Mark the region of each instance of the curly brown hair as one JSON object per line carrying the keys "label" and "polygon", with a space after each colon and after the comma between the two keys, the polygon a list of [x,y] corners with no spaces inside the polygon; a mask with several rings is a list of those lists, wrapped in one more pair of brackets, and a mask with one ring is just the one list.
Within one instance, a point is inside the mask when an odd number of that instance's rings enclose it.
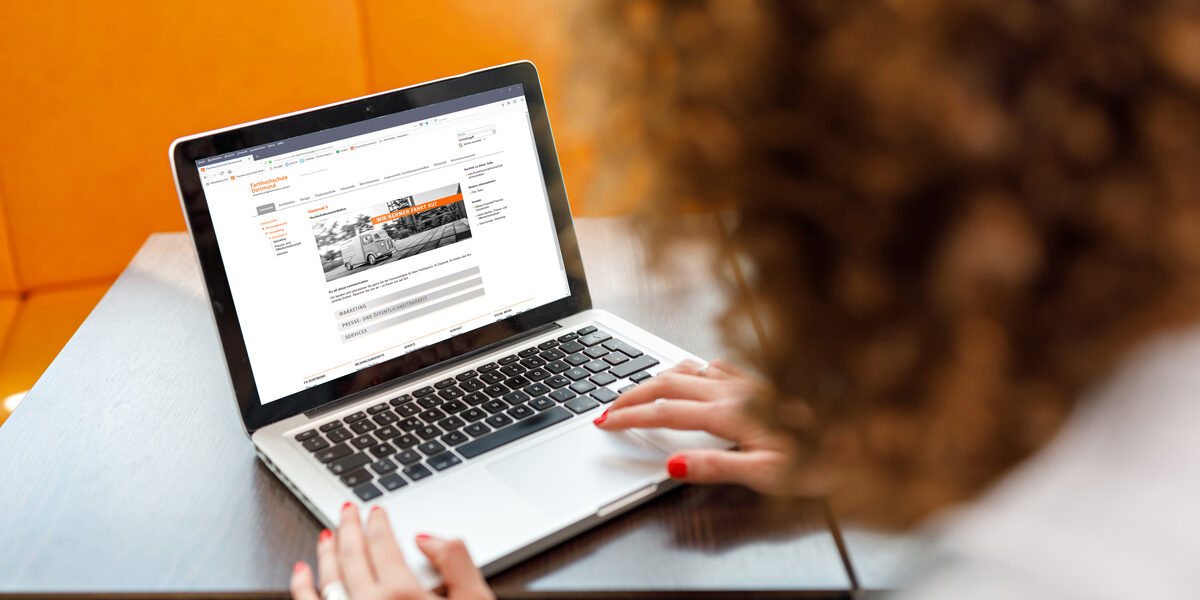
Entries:
{"label": "curly brown hair", "polygon": [[[906,526],[935,509],[970,498],[1052,438],[1077,400],[1149,336],[1200,318],[1200,13],[1170,0],[1055,2],[1026,0],[786,0],[754,2],[680,1],[595,4],[580,12],[580,46],[587,49],[576,75],[577,112],[596,116],[591,124],[604,161],[595,195],[655,199],[640,203],[656,241],[687,238],[674,214],[697,208],[724,211],[728,246],[746,263],[744,286],[725,268],[735,298],[723,323],[733,345],[777,390],[760,404],[758,414],[798,443],[797,481],[828,483],[838,513],[886,525]],[[764,341],[737,335],[748,318],[758,318]]]}

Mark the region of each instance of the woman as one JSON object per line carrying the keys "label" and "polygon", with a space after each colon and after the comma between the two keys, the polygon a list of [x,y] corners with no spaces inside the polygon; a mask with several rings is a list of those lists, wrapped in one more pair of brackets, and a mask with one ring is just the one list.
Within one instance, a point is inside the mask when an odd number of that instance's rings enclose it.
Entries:
{"label": "woman", "polygon": [[[725,212],[725,245],[747,268],[727,275],[736,297],[723,322],[731,344],[769,383],[762,385],[727,363],[684,364],[626,393],[596,422],[599,428],[660,427],[708,430],[738,442],[739,450],[682,452],[667,461],[670,476],[693,483],[736,482],[770,494],[826,494],[840,518],[904,528],[952,505],[960,510],[942,519],[940,544],[906,590],[914,597],[1079,597],[1184,596],[1192,594],[1188,569],[1200,552],[1200,533],[1189,516],[1200,482],[1186,471],[1200,461],[1190,428],[1200,417],[1193,395],[1200,379],[1200,236],[1200,13],[1175,1],[1044,2],[1031,0],[814,0],[803,2],[637,2],[594,6],[584,16],[592,36],[578,41],[621,89],[584,95],[602,100],[578,112],[606,115],[595,124],[610,170],[599,179],[641,192],[662,249],[687,236],[669,216],[696,208]],[[394,545],[380,533],[365,560],[355,519],[347,519],[337,539],[320,541],[324,581],[345,579],[353,597],[416,597]],[[442,570],[450,597],[490,597],[464,550],[450,541],[425,539],[420,546]],[[311,572],[299,566],[292,587],[297,598],[315,598]],[[373,513],[366,527],[380,529],[386,517]]]}

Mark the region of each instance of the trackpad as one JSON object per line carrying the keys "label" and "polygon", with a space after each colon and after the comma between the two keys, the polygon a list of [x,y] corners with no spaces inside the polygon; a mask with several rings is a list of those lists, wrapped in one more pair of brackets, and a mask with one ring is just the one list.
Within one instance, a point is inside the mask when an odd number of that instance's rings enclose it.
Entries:
{"label": "trackpad", "polygon": [[590,427],[581,427],[487,466],[489,470],[525,499],[551,516],[561,516],[595,509],[641,487],[664,479],[666,454],[639,438],[626,432],[610,433]]}

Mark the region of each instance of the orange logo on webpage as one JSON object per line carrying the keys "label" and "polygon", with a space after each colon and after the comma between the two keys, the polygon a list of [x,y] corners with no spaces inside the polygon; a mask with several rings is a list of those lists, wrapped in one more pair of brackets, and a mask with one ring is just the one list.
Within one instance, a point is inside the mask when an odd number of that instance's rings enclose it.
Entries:
{"label": "orange logo on webpage", "polygon": [[278,184],[288,179],[287,175],[283,175],[265,180],[250,183],[250,190],[252,194],[254,194],[277,188]]}

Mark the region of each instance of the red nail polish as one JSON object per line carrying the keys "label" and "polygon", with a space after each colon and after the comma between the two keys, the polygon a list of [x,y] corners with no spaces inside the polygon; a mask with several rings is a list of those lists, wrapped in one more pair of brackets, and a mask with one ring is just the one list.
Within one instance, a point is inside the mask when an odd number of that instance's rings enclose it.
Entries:
{"label": "red nail polish", "polygon": [[374,513],[382,510],[381,506],[377,505],[376,505],[372,507],[370,512]]}
{"label": "red nail polish", "polygon": [[293,571],[294,574],[299,573],[304,570],[305,564],[299,561],[295,563]]}
{"label": "red nail polish", "polygon": [[674,479],[682,479],[687,477],[688,469],[686,458],[682,456],[674,456],[667,463],[668,474]]}
{"label": "red nail polish", "polygon": [[348,501],[343,504],[342,509],[344,511],[348,509],[352,506],[351,502]]}
{"label": "red nail polish", "polygon": [[319,536],[319,541],[324,542],[329,540],[332,536],[331,530],[323,529]]}
{"label": "red nail polish", "polygon": [[593,421],[596,426],[603,424],[607,418],[608,414],[608,408],[602,414]]}
{"label": "red nail polish", "polygon": [[431,539],[431,536],[430,536],[426,534],[419,534],[416,536],[416,540],[421,541],[425,541]]}

